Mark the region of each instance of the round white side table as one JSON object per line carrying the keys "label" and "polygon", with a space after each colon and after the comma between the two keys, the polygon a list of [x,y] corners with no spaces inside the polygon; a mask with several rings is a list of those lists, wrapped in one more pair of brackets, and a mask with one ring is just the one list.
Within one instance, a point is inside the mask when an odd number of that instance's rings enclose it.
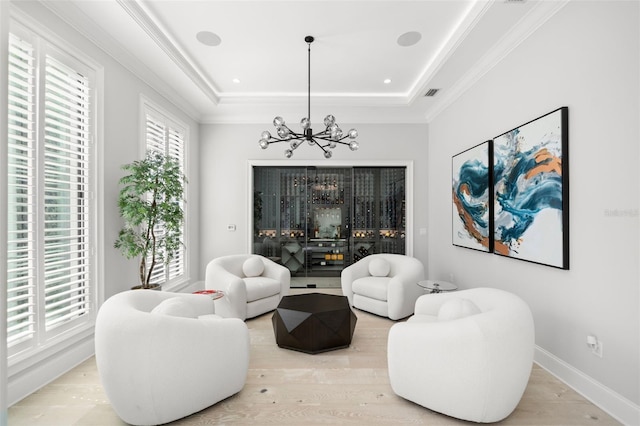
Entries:
{"label": "round white side table", "polygon": [[417,285],[431,292],[429,293],[438,293],[457,290],[458,287],[454,284],[449,282],[443,281],[428,280],[418,281]]}

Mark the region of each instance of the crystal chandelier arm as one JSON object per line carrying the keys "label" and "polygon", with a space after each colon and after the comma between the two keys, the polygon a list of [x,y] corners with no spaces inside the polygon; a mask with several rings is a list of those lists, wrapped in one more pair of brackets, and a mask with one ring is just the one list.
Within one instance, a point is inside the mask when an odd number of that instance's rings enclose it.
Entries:
{"label": "crystal chandelier arm", "polygon": [[349,135],[344,135],[340,138],[338,139],[334,139],[329,132],[325,131],[324,131],[313,135],[313,138],[316,138],[328,141],[331,141],[346,144],[348,145],[348,142],[340,142],[345,139],[349,138]]}
{"label": "crystal chandelier arm", "polygon": [[281,142],[290,142],[296,140],[300,140],[304,139],[304,136],[296,137],[292,136],[291,138],[284,139],[272,137],[272,138],[268,140],[268,143],[271,144]]}
{"label": "crystal chandelier arm", "polygon": [[322,145],[318,143],[314,138],[313,140],[314,142],[316,146],[317,146],[324,151],[325,155],[328,151],[329,153],[328,149],[326,149],[329,145],[329,143],[325,144],[327,145]]}

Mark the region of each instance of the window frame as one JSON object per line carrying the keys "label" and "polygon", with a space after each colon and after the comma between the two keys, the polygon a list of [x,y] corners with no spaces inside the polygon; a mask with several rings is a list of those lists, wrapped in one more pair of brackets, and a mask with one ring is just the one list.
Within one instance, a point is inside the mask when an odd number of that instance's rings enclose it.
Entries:
{"label": "window frame", "polygon": [[[44,360],[58,352],[82,341],[93,334],[98,308],[104,297],[103,261],[104,255],[95,250],[104,242],[103,219],[103,194],[97,190],[102,187],[102,126],[102,95],[104,80],[103,68],[92,59],[33,20],[22,12],[12,9],[9,19],[9,33],[29,41],[33,47],[36,67],[34,81],[34,175],[36,180],[35,187],[34,221],[36,232],[40,234],[33,239],[41,244],[44,239],[44,207],[42,203],[46,189],[44,185],[44,158],[46,133],[44,128],[45,112],[44,103],[46,55],[88,77],[89,90],[88,137],[88,183],[82,193],[88,197],[89,212],[86,216],[86,230],[89,240],[87,258],[90,266],[87,274],[88,290],[86,315],[47,331],[45,324],[47,318],[36,312],[36,330],[31,344],[20,343],[7,349],[8,373],[11,376]],[[45,269],[44,248],[38,248],[35,257],[36,267]],[[36,284],[35,291],[41,294],[39,298],[44,298],[46,289]],[[42,277],[45,272],[38,272],[35,277]]]}

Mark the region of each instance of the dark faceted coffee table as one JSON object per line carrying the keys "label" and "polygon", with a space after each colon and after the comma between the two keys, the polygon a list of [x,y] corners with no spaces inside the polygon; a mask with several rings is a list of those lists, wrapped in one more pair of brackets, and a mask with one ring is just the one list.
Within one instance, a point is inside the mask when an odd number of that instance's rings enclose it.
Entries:
{"label": "dark faceted coffee table", "polygon": [[300,351],[312,354],[348,347],[351,342],[355,328],[357,318],[350,308],[347,297],[320,293],[309,293],[305,294],[284,296],[273,314],[272,321],[276,342],[279,347]]}

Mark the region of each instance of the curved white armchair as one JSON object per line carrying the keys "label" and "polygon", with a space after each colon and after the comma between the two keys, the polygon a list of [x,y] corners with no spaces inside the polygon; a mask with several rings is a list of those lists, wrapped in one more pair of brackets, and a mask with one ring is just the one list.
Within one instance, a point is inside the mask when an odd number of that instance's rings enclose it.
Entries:
{"label": "curved white armchair", "polygon": [[416,303],[415,314],[406,322],[393,325],[390,330],[388,341],[388,362],[390,382],[393,390],[397,395],[437,412],[461,419],[476,422],[496,422],[505,418],[513,411],[519,402],[527,385],[531,371],[534,351],[534,325],[531,312],[527,304],[516,295],[501,290],[489,288],[479,288],[455,292],[423,295]]}
{"label": "curved white armchair", "polygon": [[416,284],[424,278],[424,266],[418,259],[408,256],[396,254],[374,254],[365,257],[344,269],[341,274],[341,284],[343,295],[347,297],[351,306],[382,316],[395,320],[401,319],[413,314],[416,300],[424,294],[424,290]]}
{"label": "curved white armchair", "polygon": [[162,424],[190,415],[238,392],[244,387],[249,363],[249,336],[246,324],[238,319],[224,319],[216,315],[212,298],[203,295],[181,294],[149,290],[131,290],[111,296],[99,309],[95,332],[95,349],[98,371],[106,394],[118,416],[127,423],[138,425]]}
{"label": "curved white armchair", "polygon": [[243,320],[257,316],[276,309],[282,297],[289,293],[290,283],[290,272],[287,268],[259,255],[241,254],[220,257],[210,261],[206,268],[205,279],[205,289],[221,290],[225,293],[224,297],[216,301],[216,309],[218,314],[224,317],[238,318]]}

